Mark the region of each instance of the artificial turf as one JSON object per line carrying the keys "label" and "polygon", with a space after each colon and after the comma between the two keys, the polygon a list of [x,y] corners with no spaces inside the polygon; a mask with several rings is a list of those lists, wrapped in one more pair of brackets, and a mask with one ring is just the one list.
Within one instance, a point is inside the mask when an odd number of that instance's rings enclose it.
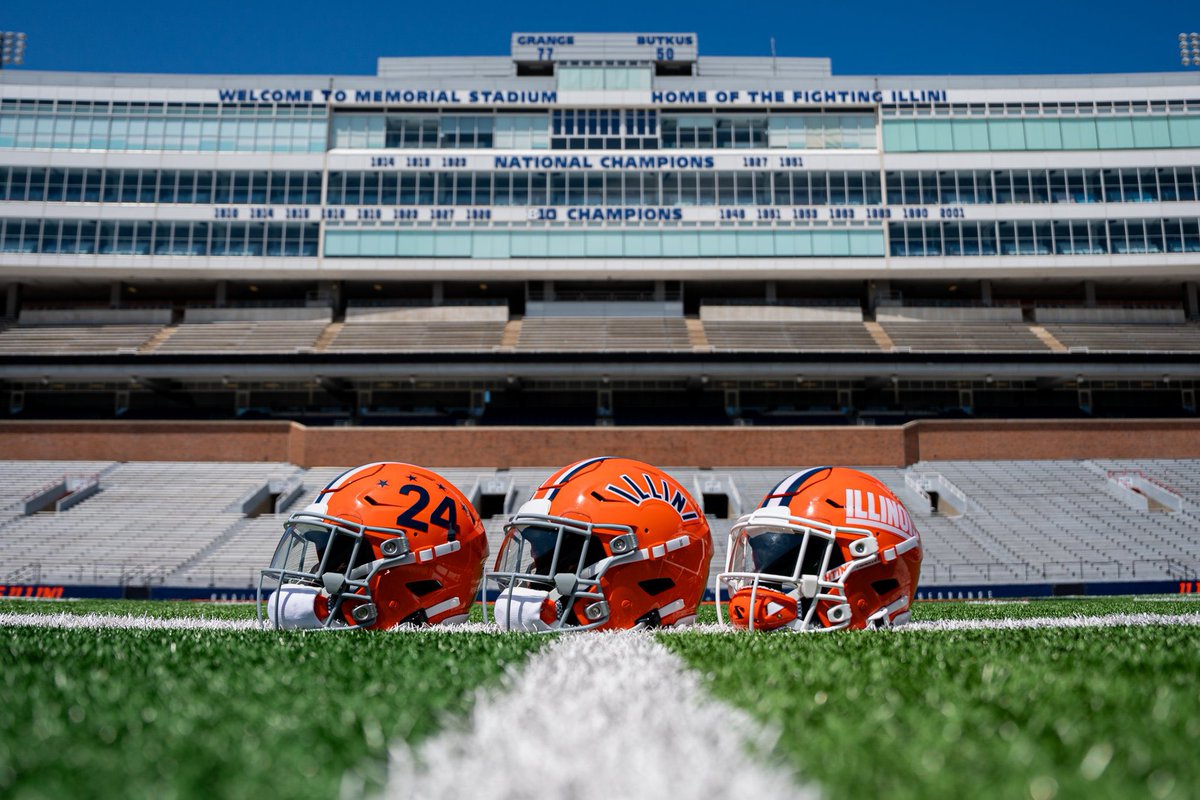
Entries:
{"label": "artificial turf", "polygon": [[[1193,797],[1200,795],[1200,703],[1195,666],[1200,627],[874,632],[810,635],[693,632],[659,637],[705,677],[715,695],[750,712],[780,733],[776,748],[757,757],[782,759],[834,800],[868,795],[907,798]],[[343,786],[378,780],[387,742],[416,742],[466,710],[475,688],[488,683],[547,641],[537,635],[452,632],[282,634],[255,630],[60,629],[16,625],[0,631],[0,797],[252,797],[267,792],[307,797],[363,796]],[[936,601],[914,604],[915,620],[1000,619],[1129,613],[1180,614],[1200,611],[1199,602],[1166,597],[1074,599],[1005,603]],[[87,613],[242,620],[254,618],[254,604],[141,601],[0,601],[0,614]],[[700,621],[713,621],[714,610],[705,606]]]}
{"label": "artificial turf", "polygon": [[[1021,619],[1039,617],[1088,616],[1122,613],[1149,613],[1167,615],[1200,613],[1200,596],[1127,596],[1063,598],[1004,601],[918,601],[913,604],[913,619],[917,621],[964,619]],[[194,618],[247,620],[256,618],[255,604],[241,602],[121,600],[117,599],[47,600],[11,599],[0,598],[0,613],[37,614],[91,614],[145,616],[157,618]],[[716,608],[709,602],[698,609],[698,622],[716,623]],[[471,621],[482,621],[482,610],[476,603],[471,610]]]}
{"label": "artificial turf", "polygon": [[337,797],[343,782],[378,784],[389,743],[420,740],[466,709],[476,688],[493,680],[544,642],[544,636],[422,632],[404,635],[323,633],[291,635],[254,631],[19,628],[0,626],[0,796],[9,799],[82,797],[158,798]]}
{"label": "artificial turf", "polygon": [[772,756],[790,763],[804,779],[815,781],[829,800],[884,796],[890,800],[953,798],[1194,798],[1200,794],[1200,687],[1197,682],[1196,653],[1200,651],[1200,628],[1147,626],[1092,629],[1043,628],[997,631],[850,632],[836,635],[723,634],[661,635],[659,640],[704,675],[714,695],[750,713],[780,734]]}

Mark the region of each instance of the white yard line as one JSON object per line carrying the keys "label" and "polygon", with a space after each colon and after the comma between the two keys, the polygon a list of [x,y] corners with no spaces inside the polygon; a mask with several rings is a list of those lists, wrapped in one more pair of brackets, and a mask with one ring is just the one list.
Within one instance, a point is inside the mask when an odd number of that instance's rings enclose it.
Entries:
{"label": "white yard line", "polygon": [[410,750],[405,744],[393,749],[385,797],[446,798],[461,800],[465,793],[496,800],[508,798],[634,797],[661,798],[767,797],[816,798],[816,791],[798,787],[789,771],[766,763],[774,740],[743,713],[713,700],[696,674],[646,632],[572,634],[557,638],[510,675],[502,688],[481,692],[468,719]]}

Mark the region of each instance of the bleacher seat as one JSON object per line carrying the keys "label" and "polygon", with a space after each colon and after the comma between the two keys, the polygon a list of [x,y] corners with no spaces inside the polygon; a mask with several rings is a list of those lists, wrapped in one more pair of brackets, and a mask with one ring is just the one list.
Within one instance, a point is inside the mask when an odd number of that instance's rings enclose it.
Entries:
{"label": "bleacher seat", "polygon": [[163,328],[160,324],[72,324],[68,325],[19,325],[0,331],[0,355],[57,355],[134,353]]}
{"label": "bleacher seat", "polygon": [[[332,467],[303,470],[287,464],[228,463],[0,462],[0,580],[112,584],[122,582],[229,588],[256,586],[258,570],[269,563],[288,515],[301,508],[343,468]],[[925,556],[921,576],[925,585],[1076,582],[1114,580],[1160,580],[1200,573],[1200,516],[1194,510],[1200,497],[1200,461],[1148,460],[1127,461],[963,461],[921,462],[908,469],[866,468],[904,500],[921,533]],[[62,512],[21,516],[17,503],[24,496],[68,473],[101,473],[101,492]],[[711,470],[666,467],[690,491],[716,474],[728,481],[743,512],[755,507],[786,469],[715,468]],[[1182,497],[1181,512],[1145,512],[1124,503],[1110,491],[1108,472],[1138,471]],[[512,485],[518,507],[554,469],[549,467],[501,470],[474,468],[436,469],[466,493],[490,477]],[[302,480],[303,496],[282,513],[246,518],[234,502],[268,480]],[[905,478],[915,473],[940,475],[971,501],[958,517],[934,512]],[[710,519],[716,549],[709,581],[723,569],[726,538],[733,519]],[[501,542],[503,515],[485,521],[494,557]]]}
{"label": "bleacher seat", "polygon": [[1089,323],[1085,324],[1045,324],[1045,329],[1068,349],[1086,349],[1090,351],[1133,352],[1156,352],[1195,353],[1200,351],[1200,326],[1193,324],[1116,324]]}
{"label": "bleacher seat", "polygon": [[861,322],[731,321],[705,321],[704,328],[709,343],[714,350],[751,351],[784,351],[799,352],[878,351],[879,347]]}
{"label": "bleacher seat", "polygon": [[328,320],[266,320],[262,321],[222,321],[183,323],[153,351],[158,354],[248,352],[261,353],[287,353],[311,350],[327,325]]}
{"label": "bleacher seat", "polygon": [[681,317],[526,317],[523,321],[517,345],[519,351],[654,351],[687,351],[692,349],[685,320]]}
{"label": "bleacher seat", "polygon": [[987,322],[938,321],[934,322],[881,322],[880,325],[891,339],[895,348],[906,348],[916,352],[945,352],[949,351],[988,352],[1049,352],[1049,347],[1030,330],[1028,324],[1012,322]]}
{"label": "bleacher seat", "polygon": [[455,320],[437,321],[413,320],[348,320],[326,348],[325,352],[399,352],[450,351],[492,352],[500,347],[506,323],[498,320],[472,321]]}

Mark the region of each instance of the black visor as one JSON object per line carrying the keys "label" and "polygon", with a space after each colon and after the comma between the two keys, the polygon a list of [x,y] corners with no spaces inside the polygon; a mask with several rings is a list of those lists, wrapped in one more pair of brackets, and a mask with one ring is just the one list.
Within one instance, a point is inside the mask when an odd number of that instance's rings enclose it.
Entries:
{"label": "black visor", "polygon": [[552,565],[555,574],[566,573],[575,574],[600,560],[604,556],[602,544],[592,537],[566,530],[562,531],[561,544],[558,548],[557,564],[555,561],[555,551],[559,541],[559,529],[554,527],[530,525],[521,529],[517,535],[527,543],[528,561],[520,571],[530,574],[550,576]]}
{"label": "black visor", "polygon": [[[748,537],[747,542],[749,546],[754,571],[774,575],[792,576],[796,574],[796,567],[805,536],[789,531],[766,531]],[[840,549],[836,544],[820,537],[810,536],[799,575],[819,575],[827,546],[833,549],[826,570],[843,563]]]}

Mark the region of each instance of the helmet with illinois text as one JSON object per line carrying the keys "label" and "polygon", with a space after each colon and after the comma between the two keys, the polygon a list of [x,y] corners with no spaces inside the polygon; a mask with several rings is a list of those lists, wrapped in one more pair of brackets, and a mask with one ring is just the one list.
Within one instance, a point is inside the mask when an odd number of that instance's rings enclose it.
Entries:
{"label": "helmet with illinois text", "polygon": [[320,491],[315,501],[289,518],[271,565],[261,571],[258,594],[260,619],[277,628],[347,629],[352,628],[386,629],[397,625],[455,624],[466,620],[480,584],[488,547],[483,524],[468,499],[447,479],[427,469],[406,463],[383,462],[364,465],[341,474]]}
{"label": "helmet with illinois text", "polygon": [[712,551],[711,535],[702,511],[681,484],[655,466],[624,458],[598,457],[576,462],[553,473],[509,520],[494,570],[486,577],[500,590],[493,608],[495,620],[504,629],[546,631],[678,626],[692,623],[705,588]]}
{"label": "helmet with illinois text", "polygon": [[[917,588],[921,558],[920,537],[904,505],[880,480],[858,470],[836,467],[819,467],[792,473],[770,490],[758,508],[740,518],[731,529],[725,572],[718,576],[718,590],[723,583],[728,590],[727,615],[733,627],[763,630],[823,631],[897,626],[908,622],[910,605]],[[718,591],[718,617],[722,609]]]}

